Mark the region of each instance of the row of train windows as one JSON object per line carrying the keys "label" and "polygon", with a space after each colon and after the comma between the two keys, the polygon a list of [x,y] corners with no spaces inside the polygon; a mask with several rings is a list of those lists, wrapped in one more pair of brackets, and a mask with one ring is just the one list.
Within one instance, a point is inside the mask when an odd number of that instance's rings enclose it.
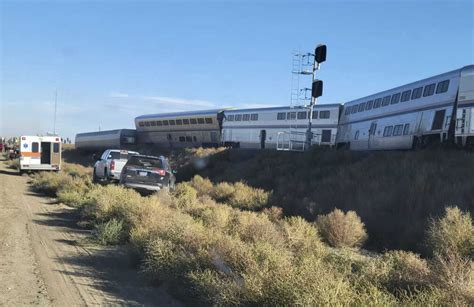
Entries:
{"label": "row of train windows", "polygon": [[[277,113],[277,120],[291,120],[300,119],[298,120],[304,119],[308,119],[309,117],[309,112],[303,111],[301,112],[286,112]],[[319,119],[326,119],[330,118],[330,111],[326,110],[322,111],[313,111],[313,115],[312,117],[313,119],[317,119],[319,114]]]}
{"label": "row of train windows", "polygon": [[409,130],[410,124],[404,124],[406,125],[401,124],[401,125],[390,126],[386,126],[384,129],[383,136],[385,137],[396,136],[407,135],[409,134]]}
{"label": "row of train windows", "polygon": [[[179,142],[197,142],[197,140],[196,136],[190,137],[192,136],[179,136]],[[169,139],[171,139],[171,136],[169,136]]]}
{"label": "row of train windows", "polygon": [[203,124],[212,124],[213,122],[212,118],[193,118],[189,119],[181,119],[171,120],[149,121],[140,121],[138,126],[142,127],[147,126],[145,127],[156,126],[172,126],[176,125]]}
{"label": "row of train windows", "polygon": [[434,83],[427,85],[423,87],[419,87],[412,90],[403,91],[403,92],[390,95],[365,102],[352,106],[346,108],[344,114],[347,115],[365,111],[398,103],[421,98],[422,96],[425,97],[433,95],[436,87],[436,94],[444,93],[447,92],[449,85],[449,80],[445,80],[443,81],[437,83],[439,84]]}
{"label": "row of train windows", "polygon": [[228,115],[226,118],[227,121],[257,121],[258,119],[258,114],[254,113],[256,114],[246,114]]}

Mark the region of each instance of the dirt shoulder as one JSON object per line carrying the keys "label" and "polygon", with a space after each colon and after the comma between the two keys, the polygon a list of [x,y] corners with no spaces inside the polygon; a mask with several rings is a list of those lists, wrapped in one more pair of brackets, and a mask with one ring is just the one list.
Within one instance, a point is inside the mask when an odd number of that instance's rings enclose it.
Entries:
{"label": "dirt shoulder", "polygon": [[135,269],[130,266],[128,256],[124,247],[104,247],[80,244],[89,236],[89,231],[77,227],[77,214],[74,209],[55,203],[54,200],[39,196],[29,190],[27,176],[18,176],[16,171],[8,169],[0,160],[0,305],[24,305],[28,304],[61,306],[118,304],[133,305],[180,305],[168,295],[163,287],[159,288],[150,286],[146,281],[140,278]]}

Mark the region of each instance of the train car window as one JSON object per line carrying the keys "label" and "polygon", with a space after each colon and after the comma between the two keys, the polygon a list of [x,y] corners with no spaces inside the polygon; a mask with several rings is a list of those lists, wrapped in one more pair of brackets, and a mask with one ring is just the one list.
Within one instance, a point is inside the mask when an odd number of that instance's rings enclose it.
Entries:
{"label": "train car window", "polygon": [[286,113],[282,112],[281,113],[277,113],[277,120],[285,120],[286,118]]}
{"label": "train car window", "polygon": [[439,82],[436,89],[436,94],[440,94],[441,93],[447,92],[447,91],[449,87],[449,80],[446,80]]}
{"label": "train car window", "polygon": [[53,143],[53,152],[55,153],[59,153],[59,147],[60,149],[59,143]]}
{"label": "train car window", "polygon": [[411,90],[409,90],[402,92],[401,101],[401,102],[405,102],[410,100],[411,92]]}
{"label": "train car window", "polygon": [[379,108],[381,105],[382,100],[383,99],[379,98],[374,100],[374,104],[373,108],[376,109],[374,108]]}
{"label": "train car window", "polygon": [[415,88],[412,92],[411,98],[412,100],[420,98],[422,94],[423,87],[417,87],[419,88]]}
{"label": "train car window", "polygon": [[[318,111],[313,111],[312,116],[313,119],[317,119],[318,117]],[[320,114],[319,115],[320,117]]]}
{"label": "train car window", "polygon": [[186,140],[184,136],[180,136],[179,139],[180,142],[185,142]]}
{"label": "train car window", "polygon": [[145,121],[145,126],[149,127],[150,126],[150,122],[148,120],[146,123]]}
{"label": "train car window", "polygon": [[190,121],[189,123],[189,119],[183,119],[183,125],[189,125]]}
{"label": "train car window", "polygon": [[144,126],[144,122],[142,121],[140,121],[139,124],[140,127],[143,127]]}
{"label": "train car window", "polygon": [[410,124],[405,124],[404,127],[403,131],[403,135],[407,135],[409,134],[409,130]]}
{"label": "train car window", "polygon": [[365,103],[361,103],[360,105],[359,103],[358,112],[361,112],[365,110]]}
{"label": "train car window", "polygon": [[249,121],[250,119],[250,114],[244,114],[243,117],[243,121]]}
{"label": "train car window", "polygon": [[212,124],[213,123],[212,118],[205,118],[206,125],[207,124]]}
{"label": "train car window", "polygon": [[162,121],[163,125],[164,126],[168,126],[169,124],[168,120],[164,120]]}
{"label": "train car window", "polygon": [[375,101],[371,100],[367,102],[366,105],[366,110],[371,110],[373,106],[373,102]]}
{"label": "train car window", "polygon": [[395,104],[399,103],[400,99],[401,93],[397,93],[393,95],[392,94],[391,104]]}
{"label": "train car window", "polygon": [[359,130],[357,130],[354,136],[354,140],[358,140],[359,136]]}
{"label": "train car window", "polygon": [[197,140],[196,136],[193,136],[193,141],[196,142],[197,142]]}
{"label": "train car window", "polygon": [[350,114],[351,108],[349,107],[345,107],[345,111],[344,114],[346,115]]}
{"label": "train car window", "polygon": [[32,152],[36,153],[39,152],[39,143],[37,142],[33,142],[32,145]]}
{"label": "train car window", "polygon": [[162,124],[163,126],[162,121],[156,121],[156,126],[162,126]]}
{"label": "train car window", "polygon": [[176,125],[182,125],[182,120],[181,119],[177,119],[176,121]]}
{"label": "train car window", "polygon": [[258,119],[258,114],[251,114],[251,120],[253,121],[257,121]]}
{"label": "train car window", "polygon": [[235,116],[235,121],[242,121],[242,116],[243,115],[239,114]]}
{"label": "train car window", "polygon": [[423,96],[424,97],[430,96],[434,94],[434,92],[436,84],[434,83],[432,84],[430,84],[424,87]]}
{"label": "train car window", "polygon": [[197,120],[198,124],[204,124],[205,122],[204,118],[198,118]]}
{"label": "train car window", "polygon": [[386,106],[390,104],[391,96],[389,95],[387,96],[385,96],[382,101],[382,106]]}
{"label": "train car window", "polygon": [[330,118],[330,111],[324,110],[326,111],[320,111],[319,118],[322,119],[326,119]]}
{"label": "train car window", "polygon": [[402,135],[403,125],[396,125],[393,130],[393,136],[398,136]]}
{"label": "train car window", "polygon": [[156,126],[156,121],[151,121],[150,124],[152,126]]}
{"label": "train car window", "polygon": [[386,126],[384,129],[383,137],[384,135],[384,137],[388,137],[392,135],[393,127],[394,126]]}
{"label": "train car window", "polygon": [[306,119],[307,117],[307,112],[298,112],[297,114],[297,118],[300,119]]}
{"label": "train car window", "polygon": [[190,124],[197,124],[197,120],[195,118],[191,118],[190,120]]}
{"label": "train car window", "polygon": [[234,121],[234,115],[228,115],[226,118],[227,121]]}
{"label": "train car window", "polygon": [[169,125],[175,125],[175,120],[169,120]]}
{"label": "train car window", "polygon": [[186,136],[186,142],[192,142],[192,140],[191,136]]}
{"label": "train car window", "polygon": [[296,119],[296,112],[288,112],[287,114],[287,118],[288,120],[292,120]]}

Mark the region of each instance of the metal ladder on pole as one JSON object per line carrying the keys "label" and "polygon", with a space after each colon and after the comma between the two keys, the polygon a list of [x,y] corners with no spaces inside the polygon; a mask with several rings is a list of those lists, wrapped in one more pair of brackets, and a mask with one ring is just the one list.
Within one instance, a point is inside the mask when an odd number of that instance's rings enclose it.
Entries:
{"label": "metal ladder on pole", "polygon": [[300,87],[300,75],[311,75],[312,72],[307,68],[310,64],[309,54],[305,54],[300,52],[294,52],[292,60],[292,70],[290,102],[290,112],[286,114],[286,121],[289,127],[283,131],[278,132],[277,137],[277,150],[290,151],[305,151],[305,133],[299,132],[297,124],[297,110],[302,110],[302,108],[310,98],[306,93],[309,89]]}

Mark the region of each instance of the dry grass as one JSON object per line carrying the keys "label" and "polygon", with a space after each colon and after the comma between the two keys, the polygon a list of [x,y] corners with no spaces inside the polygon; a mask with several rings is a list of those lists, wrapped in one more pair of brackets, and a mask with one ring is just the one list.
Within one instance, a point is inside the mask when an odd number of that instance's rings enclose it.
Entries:
{"label": "dry grass", "polygon": [[[141,270],[152,280],[167,281],[181,290],[182,297],[187,297],[194,303],[210,305],[434,305],[445,304],[468,305],[473,303],[472,260],[466,257],[466,240],[455,240],[453,254],[438,254],[442,244],[440,240],[429,240],[436,255],[433,259],[426,259],[409,252],[393,251],[382,254],[372,254],[356,249],[332,248],[322,241],[321,237],[334,246],[360,246],[366,236],[363,223],[356,214],[339,211],[318,218],[317,226],[300,217],[282,217],[280,210],[273,208],[258,212],[240,209],[248,206],[230,204],[236,184],[215,185],[202,178],[195,178],[192,182],[179,184],[173,193],[162,192],[145,198],[134,191],[113,185],[103,186],[90,184],[81,175],[55,174],[46,173],[34,178],[33,183],[40,190],[61,195],[72,195],[73,191],[81,190],[78,197],[71,197],[71,203],[81,203],[78,207],[84,219],[95,225],[97,237],[102,244],[128,243]],[[455,219],[449,213],[443,218],[434,220],[429,233],[444,233],[446,221],[461,220],[460,225],[466,225],[464,218]],[[240,187],[236,189],[252,192],[252,188]],[[456,216],[464,217],[467,213],[460,211]]]}

